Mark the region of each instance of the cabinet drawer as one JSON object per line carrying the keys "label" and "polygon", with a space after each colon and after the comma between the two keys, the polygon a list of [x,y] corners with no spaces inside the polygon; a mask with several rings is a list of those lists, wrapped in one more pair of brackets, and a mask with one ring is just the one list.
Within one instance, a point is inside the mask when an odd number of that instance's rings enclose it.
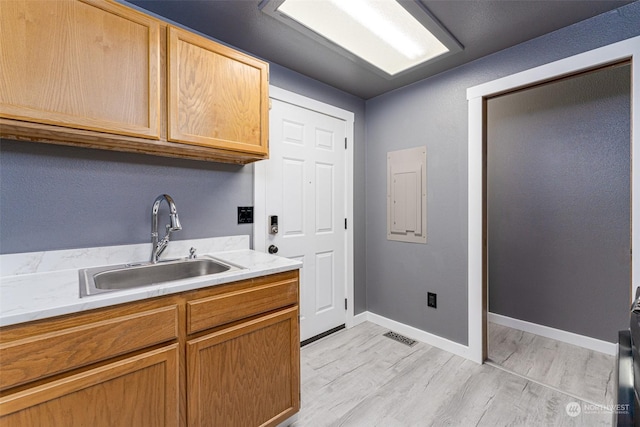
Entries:
{"label": "cabinet drawer", "polygon": [[255,286],[192,301],[187,303],[187,333],[190,334],[210,328],[297,303],[298,299],[298,278],[294,277],[276,281],[265,282]]}
{"label": "cabinet drawer", "polygon": [[0,389],[5,389],[83,366],[174,339],[178,336],[178,305],[172,305],[121,316],[110,317],[109,312],[105,312],[102,320],[65,328],[0,344],[0,360],[2,360],[2,374],[0,378]]}

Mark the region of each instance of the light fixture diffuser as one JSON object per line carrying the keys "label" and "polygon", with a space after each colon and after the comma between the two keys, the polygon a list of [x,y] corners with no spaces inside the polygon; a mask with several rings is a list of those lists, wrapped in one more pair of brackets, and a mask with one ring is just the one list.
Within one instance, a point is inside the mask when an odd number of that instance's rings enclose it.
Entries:
{"label": "light fixture diffuser", "polygon": [[260,7],[263,11],[321,42],[351,59],[358,58],[382,71],[388,76],[394,76],[446,54],[462,50],[460,45],[417,1],[405,1],[401,4],[395,0],[264,0]]}

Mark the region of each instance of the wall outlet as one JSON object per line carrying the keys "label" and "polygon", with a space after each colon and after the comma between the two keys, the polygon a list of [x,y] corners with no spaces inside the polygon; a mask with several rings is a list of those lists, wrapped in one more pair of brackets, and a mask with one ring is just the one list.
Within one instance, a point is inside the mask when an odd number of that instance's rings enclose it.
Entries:
{"label": "wall outlet", "polygon": [[427,294],[427,305],[428,307],[437,308],[437,294],[429,292]]}

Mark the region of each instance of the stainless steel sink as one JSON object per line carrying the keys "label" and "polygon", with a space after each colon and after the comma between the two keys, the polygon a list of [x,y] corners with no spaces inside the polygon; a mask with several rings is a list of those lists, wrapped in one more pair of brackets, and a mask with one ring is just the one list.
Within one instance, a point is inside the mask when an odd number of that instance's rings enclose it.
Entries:
{"label": "stainless steel sink", "polygon": [[142,287],[177,280],[216,274],[240,268],[208,257],[163,261],[154,264],[150,262],[107,266],[83,269],[79,270],[80,280],[80,296],[84,297],[101,293]]}

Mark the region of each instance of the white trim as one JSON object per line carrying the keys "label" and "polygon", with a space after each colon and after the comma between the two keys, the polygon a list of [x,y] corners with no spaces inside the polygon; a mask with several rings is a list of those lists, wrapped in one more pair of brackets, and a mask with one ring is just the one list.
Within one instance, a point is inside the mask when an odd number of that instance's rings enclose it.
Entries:
{"label": "white trim", "polygon": [[617,344],[557,329],[517,319],[512,318],[494,313],[489,312],[487,319],[490,322],[511,328],[541,336],[606,354],[616,356]]}
{"label": "white trim", "polygon": [[[493,313],[488,313],[488,321],[501,325],[581,347],[610,355],[615,355],[617,350],[617,344],[604,341],[593,338],[524,321]],[[452,341],[422,330],[396,321],[374,313],[367,311],[354,316],[354,326],[368,321],[392,330],[408,337],[433,346],[465,358],[469,358],[469,347]]]}
{"label": "white trim", "polygon": [[356,326],[367,321],[368,321],[368,315],[369,313],[365,311],[354,316],[352,320],[352,324],[348,328]]}
{"label": "white trim", "polygon": [[[354,173],[353,169],[354,149],[354,129],[355,113],[339,108],[274,86],[269,86],[269,98],[278,100],[340,119],[345,121],[347,142],[347,146],[345,162],[345,179],[346,183],[345,198],[346,217],[349,225],[346,231],[345,254],[345,295],[349,302],[345,322],[347,328],[355,327],[354,318],[354,240],[353,191]],[[267,231],[266,190],[266,168],[262,162],[255,162],[254,167],[254,250],[266,252],[265,246]]]}
{"label": "white trim", "polygon": [[[469,144],[468,151],[468,243],[469,247],[468,251],[468,344],[472,360],[479,364],[483,364],[483,337],[485,325],[483,319],[483,285],[482,274],[483,270],[482,249],[481,245],[483,234],[482,217],[483,195],[483,166],[482,161],[478,162],[474,160],[483,157],[483,144]],[[482,135],[483,121],[482,114],[469,117],[469,141],[473,132]],[[469,100],[469,110],[482,110],[484,101],[480,98]],[[480,244],[480,256],[475,256],[475,252],[471,248],[472,244],[476,245]],[[479,284],[473,280],[479,280]]]}
{"label": "white trim", "polygon": [[[605,64],[630,59],[632,63],[631,103],[632,107],[631,127],[632,167],[632,208],[631,225],[640,224],[640,177],[640,173],[633,172],[640,170],[640,131],[633,132],[633,129],[640,129],[640,108],[632,108],[640,105],[640,66],[635,66],[635,60],[640,57],[640,35],[629,39],[541,66],[467,89],[469,121],[468,140],[468,313],[469,352],[472,360],[482,364],[483,338],[486,328],[482,303],[483,270],[482,259],[482,182],[483,158],[482,147],[484,98],[508,91],[590,69]],[[632,227],[632,252],[640,253],[640,226]],[[640,255],[632,258],[632,283],[634,288],[638,286],[637,276],[640,272]]]}
{"label": "white trim", "polygon": [[463,345],[411,326],[387,318],[368,311],[358,315],[359,318],[389,329],[408,337],[433,346],[462,357],[469,359],[468,347]]}
{"label": "white trim", "polygon": [[262,252],[266,252],[266,237],[268,230],[267,231],[266,208],[266,186],[267,182],[266,177],[266,167],[260,162],[256,162],[254,165],[254,213],[253,236],[253,249]]}
{"label": "white trim", "polygon": [[[354,113],[322,102],[272,85],[269,86],[269,97],[275,99],[315,111],[349,122],[353,124],[355,116]],[[348,135],[348,137],[353,137],[353,135]]]}

